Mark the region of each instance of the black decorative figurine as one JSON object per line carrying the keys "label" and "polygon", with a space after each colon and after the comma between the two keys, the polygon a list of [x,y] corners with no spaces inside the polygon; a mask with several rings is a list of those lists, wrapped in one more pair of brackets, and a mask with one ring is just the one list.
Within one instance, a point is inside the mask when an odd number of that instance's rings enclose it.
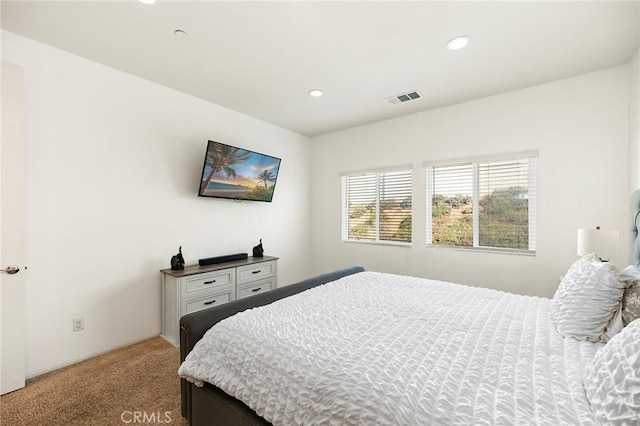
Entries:
{"label": "black decorative figurine", "polygon": [[253,257],[264,257],[264,252],[262,244],[262,240],[260,238],[260,242],[257,246],[253,247]]}
{"label": "black decorative figurine", "polygon": [[180,245],[179,249],[179,253],[176,255],[172,256],[171,261],[171,269],[174,270],[183,270],[185,265],[185,264]]}

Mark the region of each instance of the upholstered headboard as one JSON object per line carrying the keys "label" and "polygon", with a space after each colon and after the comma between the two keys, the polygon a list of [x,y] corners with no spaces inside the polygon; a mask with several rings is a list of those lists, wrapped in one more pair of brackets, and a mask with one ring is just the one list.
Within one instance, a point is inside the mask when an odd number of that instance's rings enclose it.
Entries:
{"label": "upholstered headboard", "polygon": [[640,264],[640,238],[639,234],[640,220],[640,189],[633,192],[631,198],[630,211],[631,231],[629,253],[629,264],[636,265]]}

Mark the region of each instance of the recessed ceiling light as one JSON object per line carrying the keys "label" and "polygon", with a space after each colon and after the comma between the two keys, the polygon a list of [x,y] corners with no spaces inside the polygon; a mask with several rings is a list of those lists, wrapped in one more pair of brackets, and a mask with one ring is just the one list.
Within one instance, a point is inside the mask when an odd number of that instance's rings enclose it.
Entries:
{"label": "recessed ceiling light", "polygon": [[179,38],[186,38],[188,37],[188,33],[184,32],[186,31],[180,30],[179,29],[174,31],[174,35]]}
{"label": "recessed ceiling light", "polygon": [[148,4],[152,4],[156,2],[156,0],[138,0],[142,3]]}
{"label": "recessed ceiling light", "polygon": [[323,91],[319,89],[313,89],[309,91],[308,94],[313,97],[319,97],[323,95]]}
{"label": "recessed ceiling light", "polygon": [[447,47],[451,50],[456,50],[461,49],[468,45],[468,44],[471,40],[470,36],[463,35],[465,36],[459,36],[454,38],[447,43]]}

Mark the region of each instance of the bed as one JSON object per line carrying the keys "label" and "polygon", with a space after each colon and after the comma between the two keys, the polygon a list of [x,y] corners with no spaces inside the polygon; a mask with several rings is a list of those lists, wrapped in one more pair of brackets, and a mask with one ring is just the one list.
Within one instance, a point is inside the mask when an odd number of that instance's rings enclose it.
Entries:
{"label": "bed", "polygon": [[[182,414],[193,425],[343,424],[380,425],[575,424],[640,424],[640,321],[636,321],[640,271],[634,265],[622,270],[589,254],[572,264],[553,299],[516,295],[495,290],[363,270],[360,266],[347,268],[258,295],[185,316],[181,321]],[[632,215],[633,238],[631,259],[638,264],[637,221],[640,193],[635,194]]]}

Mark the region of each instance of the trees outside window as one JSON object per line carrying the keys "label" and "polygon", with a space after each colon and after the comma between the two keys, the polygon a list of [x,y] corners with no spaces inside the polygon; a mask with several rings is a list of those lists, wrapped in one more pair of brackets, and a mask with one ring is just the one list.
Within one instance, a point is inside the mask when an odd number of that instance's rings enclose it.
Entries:
{"label": "trees outside window", "polygon": [[452,164],[427,165],[427,245],[466,248],[475,248],[535,252],[535,213],[536,197],[535,184],[536,156],[527,156],[522,158],[504,159],[493,161],[474,161]]}
{"label": "trees outside window", "polygon": [[342,215],[343,241],[352,241],[376,243],[411,244],[412,238],[412,170],[405,170],[349,174],[342,176]]}

